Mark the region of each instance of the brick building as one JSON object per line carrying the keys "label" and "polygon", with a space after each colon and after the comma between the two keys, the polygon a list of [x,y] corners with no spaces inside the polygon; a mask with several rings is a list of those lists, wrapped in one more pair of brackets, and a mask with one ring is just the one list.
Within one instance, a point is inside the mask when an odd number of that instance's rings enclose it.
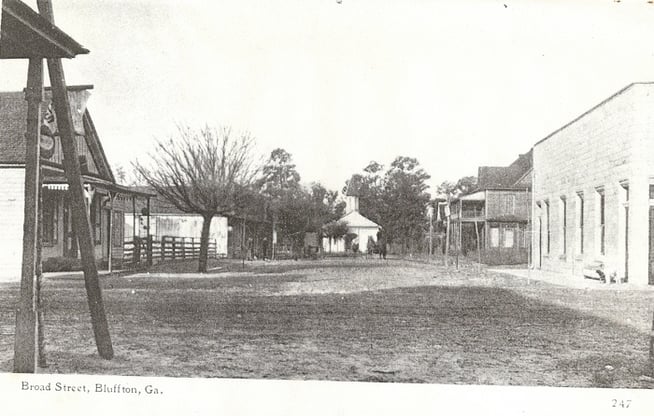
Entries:
{"label": "brick building", "polygon": [[608,273],[615,272],[617,276],[638,284],[654,284],[654,121],[654,83],[634,83],[623,89],[540,141],[533,147],[534,169],[533,188],[534,208],[532,225],[533,263],[535,268],[560,272],[582,279],[584,266],[600,261]]}

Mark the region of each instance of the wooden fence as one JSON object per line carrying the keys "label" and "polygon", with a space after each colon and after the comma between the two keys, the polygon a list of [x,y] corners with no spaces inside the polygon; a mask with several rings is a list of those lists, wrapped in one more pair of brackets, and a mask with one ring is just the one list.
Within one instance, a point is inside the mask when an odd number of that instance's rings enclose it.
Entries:
{"label": "wooden fence", "polygon": [[[135,266],[141,264],[153,264],[161,261],[174,260],[197,259],[200,253],[200,238],[164,236],[159,240],[151,236],[148,242],[147,238],[136,238],[129,240],[125,240],[123,246],[123,266]],[[215,239],[210,239],[208,249],[208,258],[217,258],[217,245]]]}

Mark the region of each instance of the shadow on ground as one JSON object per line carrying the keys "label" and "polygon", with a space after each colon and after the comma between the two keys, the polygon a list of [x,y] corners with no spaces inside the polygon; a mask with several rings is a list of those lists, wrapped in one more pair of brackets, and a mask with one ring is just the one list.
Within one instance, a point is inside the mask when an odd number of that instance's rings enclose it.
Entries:
{"label": "shadow on ground", "polygon": [[[305,379],[367,381],[602,387],[652,387],[637,381],[647,365],[647,333],[567,308],[527,298],[507,289],[486,287],[442,287],[438,286],[403,288],[340,295],[258,296],[248,288],[283,284],[289,277],[281,275],[264,280],[258,277],[242,277],[155,281],[147,279],[108,279],[104,293],[117,357],[110,362],[96,357],[83,288],[69,281],[47,287],[45,295],[49,360],[52,364],[45,372],[164,376]],[[3,371],[10,371],[13,337],[3,334],[0,346]],[[13,315],[6,307],[16,296],[2,291],[2,328],[11,328]]]}

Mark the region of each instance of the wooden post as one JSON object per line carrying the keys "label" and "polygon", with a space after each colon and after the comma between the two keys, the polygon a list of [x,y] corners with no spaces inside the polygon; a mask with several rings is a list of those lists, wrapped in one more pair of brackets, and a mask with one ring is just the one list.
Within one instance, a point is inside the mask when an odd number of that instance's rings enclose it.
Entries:
{"label": "wooden post", "polygon": [[28,103],[26,141],[25,164],[24,215],[22,264],[20,294],[20,299],[16,317],[15,345],[14,350],[14,373],[35,373],[38,353],[37,346],[38,335],[35,284],[35,277],[38,227],[39,163],[40,152],[39,145],[41,117],[41,106],[43,90],[43,59],[30,59],[29,63],[27,87],[25,97]]}
{"label": "wooden post", "polygon": [[480,238],[477,221],[476,218],[474,222],[477,243],[478,263],[478,272],[480,275],[481,271],[481,261],[480,242]]}
{"label": "wooden post", "polygon": [[37,318],[38,352],[38,367],[43,368],[47,367],[46,349],[44,323],[45,317],[41,294],[43,272],[42,267],[43,215],[43,192],[42,185],[43,177],[41,168],[39,168],[38,202],[37,244],[35,269],[36,279],[36,286],[35,290]]}
{"label": "wooden post", "polygon": [[[89,218],[85,203],[83,185],[80,166],[75,143],[75,133],[69,101],[67,88],[61,59],[47,59],[48,69],[52,91],[53,100],[62,147],[64,171],[67,178],[71,200],[71,210],[81,256],[88,302],[95,339],[99,354],[102,358],[109,359],[113,358],[113,351],[100,287]],[[49,21],[54,24],[51,0],[37,0],[39,12]]]}
{"label": "wooden post", "polygon": [[456,242],[457,242],[456,261],[456,268],[458,271],[459,267],[459,257],[461,249],[461,245],[462,223],[463,212],[462,211],[462,200],[459,200],[458,217],[457,233],[457,237]]}
{"label": "wooden post", "polygon": [[136,196],[132,195],[132,200],[133,218],[132,216],[133,222],[133,241],[135,240],[136,234],[136,210],[135,197]]}
{"label": "wooden post", "polygon": [[430,204],[429,219],[429,244],[428,261],[431,261],[432,254],[433,248],[433,207],[432,209]]}
{"label": "wooden post", "polygon": [[245,222],[245,218],[244,216],[242,223],[242,234],[241,243],[242,263],[242,268],[244,268],[246,254],[244,249],[248,248],[245,242],[245,234],[246,236],[245,228],[246,230]]}
{"label": "wooden post", "polygon": [[112,271],[112,263],[113,227],[114,226],[113,221],[113,210],[114,198],[116,195],[112,192],[109,193],[110,199],[110,204],[108,218],[109,231],[108,242],[108,272],[111,273]]}
{"label": "wooden post", "polygon": [[275,213],[273,213],[272,222],[272,226],[271,247],[271,260],[274,261],[275,259],[276,247],[277,241],[276,224],[275,217]]}
{"label": "wooden post", "polygon": [[654,377],[654,314],[653,312],[652,325],[652,329],[650,334],[649,345],[649,357],[650,371],[650,375]]}
{"label": "wooden post", "polygon": [[147,210],[146,214],[147,228],[147,241],[146,239],[147,246],[146,251],[147,249],[147,263],[148,267],[152,266],[153,262],[152,257],[152,251],[153,247],[152,242],[151,228],[150,209],[150,197],[147,197]]}
{"label": "wooden post", "polygon": [[449,267],[449,258],[448,260],[449,255],[450,235],[450,229],[451,219],[450,217],[451,213],[449,207],[449,199],[448,202],[446,216],[446,232],[445,251],[445,255],[444,260],[446,268],[447,267]]}
{"label": "wooden post", "polygon": [[160,248],[161,252],[160,257],[161,262],[166,260],[165,255],[166,246],[165,241],[166,243],[166,237],[162,235],[161,237]]}

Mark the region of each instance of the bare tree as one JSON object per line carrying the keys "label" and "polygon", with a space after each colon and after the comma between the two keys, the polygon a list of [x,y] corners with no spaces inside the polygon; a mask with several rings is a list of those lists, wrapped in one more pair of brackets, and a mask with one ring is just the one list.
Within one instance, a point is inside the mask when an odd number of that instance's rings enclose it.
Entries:
{"label": "bare tree", "polygon": [[203,218],[199,264],[198,268],[199,272],[206,272],[210,226],[213,217],[217,215],[227,215],[236,209],[242,193],[249,188],[258,172],[258,166],[253,156],[254,139],[247,133],[234,134],[230,127],[193,129],[187,126],[179,125],[176,136],[164,141],[158,141],[154,151],[149,154],[149,164],[143,164],[138,161],[133,163],[134,169],[157,193],[183,212],[200,214]]}

